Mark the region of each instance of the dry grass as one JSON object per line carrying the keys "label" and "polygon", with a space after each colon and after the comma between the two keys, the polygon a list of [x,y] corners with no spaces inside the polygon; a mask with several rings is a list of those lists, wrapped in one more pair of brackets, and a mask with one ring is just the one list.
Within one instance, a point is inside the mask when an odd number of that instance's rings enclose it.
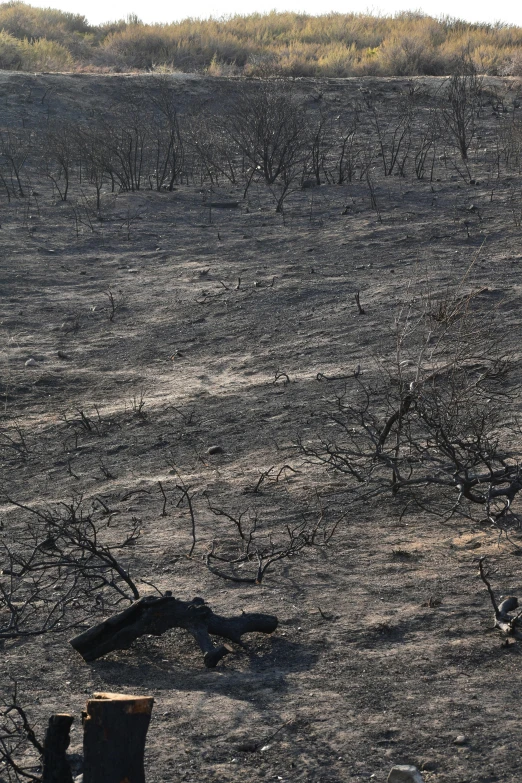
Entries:
{"label": "dry grass", "polygon": [[276,75],[299,76],[395,76],[440,75],[451,73],[455,59],[468,52],[479,71],[493,75],[518,74],[522,39],[522,30],[515,26],[473,24],[446,17],[438,19],[418,13],[408,12],[390,16],[333,13],[317,16],[287,12],[233,16],[229,18],[203,20],[187,19],[177,23],[147,25],[131,14],[126,21],[91,27],[83,15],[37,8],[16,1],[0,4],[0,67],[6,69],[60,71],[75,69],[83,71],[176,70],[185,72],[202,71],[219,76],[241,75],[259,76]]}

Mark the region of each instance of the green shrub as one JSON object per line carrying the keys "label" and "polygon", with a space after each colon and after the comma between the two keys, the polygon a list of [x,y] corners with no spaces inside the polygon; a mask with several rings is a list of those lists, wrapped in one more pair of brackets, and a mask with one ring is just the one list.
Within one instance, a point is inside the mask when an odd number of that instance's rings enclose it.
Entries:
{"label": "green shrub", "polygon": [[27,39],[32,42],[40,38],[47,38],[51,40],[56,40],[63,43],[71,34],[78,33],[84,34],[92,30],[84,16],[49,8],[38,8],[16,1],[0,4],[0,27],[15,37],[21,40]]}
{"label": "green shrub", "polygon": [[66,71],[71,70],[74,66],[74,61],[70,53],[65,46],[53,41],[43,38],[31,43],[26,40],[22,42],[23,58],[23,70],[46,71]]}
{"label": "green shrub", "polygon": [[20,70],[23,66],[23,46],[21,42],[4,30],[0,30],[0,69],[11,70]]}
{"label": "green shrub", "polygon": [[136,16],[96,27],[89,26],[83,15],[33,7],[17,0],[0,4],[0,29],[4,31],[0,54],[0,67],[54,70],[89,67],[105,71],[170,69],[184,71],[202,71],[213,75],[290,76],[349,76],[366,75],[403,76],[451,74],[454,62],[464,53],[470,57],[479,72],[493,74],[518,73],[522,39],[522,28],[505,25],[473,24],[447,17],[436,19],[417,12],[405,12],[391,16],[331,13],[317,17],[293,12],[241,15],[209,20],[188,19],[172,24],[143,24]]}

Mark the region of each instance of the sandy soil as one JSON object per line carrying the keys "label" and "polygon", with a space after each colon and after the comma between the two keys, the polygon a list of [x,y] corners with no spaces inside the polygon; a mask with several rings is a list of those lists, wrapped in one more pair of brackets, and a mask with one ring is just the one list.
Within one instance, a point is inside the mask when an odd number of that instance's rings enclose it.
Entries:
{"label": "sandy soil", "polygon": [[[490,158],[475,154],[476,184],[470,185],[438,160],[435,182],[389,177],[378,181],[379,222],[364,182],[296,191],[287,199],[284,216],[276,214],[272,197],[263,186],[253,187],[245,203],[239,189],[179,186],[171,193],[105,194],[98,224],[77,226],[69,203],[51,202],[48,185],[35,183],[36,196],[1,206],[0,339],[2,431],[15,439],[18,425],[28,446],[23,456],[4,439],[0,451],[1,483],[12,498],[38,508],[80,495],[87,506],[99,497],[115,511],[104,534],[146,595],[153,584],[184,599],[200,594],[221,614],[263,610],[278,615],[280,626],[271,638],[250,635],[247,651],[238,651],[207,671],[192,639],[180,631],[141,640],[128,650],[86,665],[67,643],[72,631],[4,642],[0,648],[1,689],[7,693],[14,679],[31,718],[41,727],[50,713],[70,711],[78,717],[87,697],[98,690],[150,694],[155,698],[146,756],[147,781],[243,781],[255,778],[326,783],[385,779],[393,763],[417,764],[428,783],[518,781],[521,646],[506,646],[492,629],[491,605],[477,574],[476,555],[489,554],[498,571],[493,581],[500,594],[522,593],[519,559],[494,530],[457,521],[445,525],[415,512],[400,517],[400,501],[382,501],[352,512],[343,493],[343,478],[307,464],[295,443],[313,433],[336,385],[316,378],[372,369],[375,358],[392,351],[394,321],[400,304],[427,287],[440,291],[460,280],[475,257],[469,290],[487,288],[480,301],[485,310],[497,304],[514,359],[512,389],[520,382],[521,234],[511,206],[520,210],[522,177],[513,172],[496,177]],[[210,574],[202,559],[211,541],[230,534],[230,527],[209,512],[204,492],[222,509],[257,512],[262,529],[277,530],[319,514],[318,492],[331,518],[347,513],[330,546],[275,565],[261,585],[233,584]],[[119,78],[2,75],[0,85],[5,122],[40,123],[47,112],[87,112],[87,99],[109,100]],[[296,89],[349,103],[363,82],[300,80]],[[192,95],[215,101],[215,91],[239,89],[236,82],[179,79],[179,100],[189,107]],[[195,557],[190,560],[190,517],[179,501],[177,470],[192,491],[199,528]],[[16,531],[27,515],[5,501],[1,509],[3,530]],[[294,469],[251,492],[263,471],[286,465]],[[136,518],[143,534],[134,546],[121,545]],[[386,96],[400,81],[384,80],[369,85]],[[71,751],[81,751],[81,726],[76,720]],[[486,118],[482,141],[495,132],[495,118]],[[211,202],[238,201],[237,209],[211,208]],[[358,290],[366,313],[359,316],[353,297]],[[80,411],[97,424],[91,431],[82,426]],[[108,292],[112,291],[117,305],[111,322]],[[158,480],[168,496],[166,517]],[[222,446],[222,454],[207,455],[212,445]],[[99,502],[94,518],[103,521]]]}

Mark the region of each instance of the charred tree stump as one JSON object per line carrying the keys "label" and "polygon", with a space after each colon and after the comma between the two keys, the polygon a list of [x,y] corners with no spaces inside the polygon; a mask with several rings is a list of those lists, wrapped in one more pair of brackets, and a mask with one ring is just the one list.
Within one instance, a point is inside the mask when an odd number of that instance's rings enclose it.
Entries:
{"label": "charred tree stump", "polygon": [[125,610],[111,617],[69,641],[87,662],[93,661],[114,650],[128,649],[135,640],[143,635],[160,635],[172,628],[182,628],[188,631],[195,639],[204,655],[204,664],[212,669],[232,648],[228,645],[215,646],[209,635],[216,635],[232,641],[243,646],[241,636],[248,632],[273,633],[277,627],[278,621],[275,616],[256,613],[247,613],[234,617],[224,617],[214,614],[201,597],[188,602],[179,600],[169,595],[160,597],[148,596],[137,601]]}
{"label": "charred tree stump", "polygon": [[153,704],[153,698],[107,693],[99,693],[87,702],[86,709],[83,714],[84,736],[84,762],[83,783],[145,783],[144,762],[145,742]]}
{"label": "charred tree stump", "polygon": [[50,717],[44,743],[43,762],[42,783],[73,783],[72,772],[66,754],[70,741],[70,728],[74,720],[73,716],[66,714],[55,714]]}

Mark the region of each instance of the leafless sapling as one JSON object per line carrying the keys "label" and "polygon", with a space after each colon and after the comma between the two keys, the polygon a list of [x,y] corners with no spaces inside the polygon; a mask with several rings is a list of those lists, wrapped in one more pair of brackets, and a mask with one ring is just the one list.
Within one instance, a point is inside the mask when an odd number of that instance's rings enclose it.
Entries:
{"label": "leafless sapling", "polygon": [[441,115],[449,136],[457,147],[463,161],[467,161],[469,149],[477,131],[477,112],[479,107],[483,85],[483,79],[478,76],[476,69],[469,56],[464,55],[458,59],[455,65],[453,74],[449,77],[443,97],[444,102],[441,109]]}

